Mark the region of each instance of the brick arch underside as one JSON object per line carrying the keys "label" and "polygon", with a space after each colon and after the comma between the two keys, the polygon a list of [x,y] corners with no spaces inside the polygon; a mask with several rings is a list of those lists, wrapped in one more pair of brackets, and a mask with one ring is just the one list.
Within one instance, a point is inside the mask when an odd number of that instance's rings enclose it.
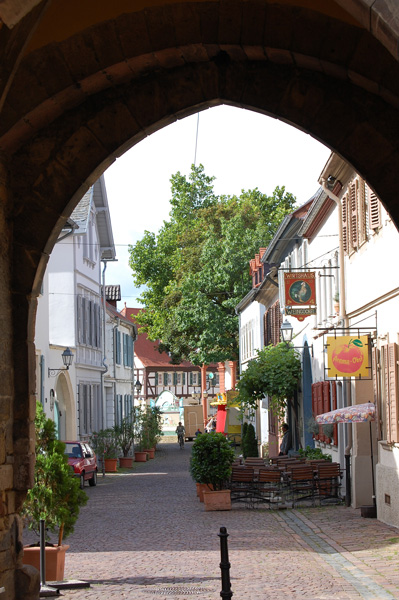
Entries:
{"label": "brick arch underside", "polygon": [[[47,259],[61,227],[84,192],[118,155],[154,131],[180,118],[214,105],[227,103],[277,117],[309,133],[342,155],[366,178],[382,199],[397,223],[399,218],[396,202],[396,179],[399,168],[399,66],[389,53],[365,31],[308,11],[249,2],[238,10],[238,3],[202,4],[149,10],[99,25],[65,42],[36,51],[21,64],[8,97],[0,130],[0,150],[9,157],[8,188],[13,203],[14,227],[12,290],[13,294],[15,385],[16,428],[28,418],[27,391],[34,380],[34,320],[37,294]],[[27,448],[20,444],[17,465],[23,463]],[[21,373],[18,365],[30,363],[30,369]]]}

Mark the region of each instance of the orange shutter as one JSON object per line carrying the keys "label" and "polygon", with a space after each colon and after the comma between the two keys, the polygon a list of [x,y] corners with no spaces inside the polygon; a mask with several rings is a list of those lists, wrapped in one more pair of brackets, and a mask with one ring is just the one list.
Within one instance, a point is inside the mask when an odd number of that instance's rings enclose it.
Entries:
{"label": "orange shutter", "polygon": [[388,346],[388,362],[389,384],[389,398],[390,420],[390,442],[398,442],[399,439],[398,432],[398,375],[397,368],[398,352],[396,343],[390,343]]}
{"label": "orange shutter", "polygon": [[[322,384],[322,413],[325,413],[330,411],[331,409],[330,398],[330,382],[328,381],[323,381]],[[326,441],[326,437],[322,428],[322,433],[321,437],[322,441]]]}
{"label": "orange shutter", "polygon": [[385,419],[384,428],[384,434],[383,436],[389,443],[390,439],[390,421],[389,398],[389,384],[388,361],[388,346],[384,344],[381,348],[381,352],[383,357],[383,367],[384,371],[383,375],[384,389],[384,415]]}
{"label": "orange shutter", "polygon": [[379,388],[379,374],[378,370],[379,366],[379,352],[376,347],[372,347],[371,351],[372,365],[373,396],[373,401],[375,405],[376,414],[375,415],[375,419],[377,426],[377,439],[382,439],[381,425],[379,413],[380,411],[379,403],[380,399]]}
{"label": "orange shutter", "polygon": [[353,249],[358,248],[358,205],[358,179],[349,186],[349,198],[350,220],[350,244]]}
{"label": "orange shutter", "polygon": [[[322,382],[312,384],[312,406],[313,416],[316,417],[317,415],[322,413]],[[320,435],[322,432],[322,427],[320,424],[319,429],[319,434],[316,434],[315,437],[316,439],[320,439]]]}
{"label": "orange shutter", "polygon": [[367,241],[367,230],[368,214],[366,208],[366,188],[365,183],[363,179],[359,180],[358,195],[359,218],[358,229],[358,238],[359,245]]}
{"label": "orange shutter", "polygon": [[343,248],[345,253],[349,253],[348,236],[348,198],[346,194],[342,199],[341,209],[342,221]]}
{"label": "orange shutter", "polygon": [[369,223],[370,229],[376,229],[381,227],[381,212],[380,203],[376,195],[369,189]]}

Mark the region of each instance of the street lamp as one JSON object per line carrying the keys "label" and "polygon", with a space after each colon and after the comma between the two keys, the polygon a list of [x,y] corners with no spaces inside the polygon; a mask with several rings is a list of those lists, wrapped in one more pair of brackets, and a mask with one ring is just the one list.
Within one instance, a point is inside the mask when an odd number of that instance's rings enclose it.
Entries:
{"label": "street lamp", "polygon": [[285,320],[280,329],[281,333],[282,341],[286,343],[287,344],[291,343],[293,336],[293,328],[291,324],[288,320]]}
{"label": "street lamp", "polygon": [[[286,343],[287,347],[292,342],[293,336],[293,328],[289,321],[285,320],[280,329],[282,340],[282,341]],[[311,354],[313,358],[313,344],[309,345],[308,344],[304,346],[295,346],[292,348],[297,349],[302,349],[306,348],[311,350]]]}
{"label": "street lamp", "polygon": [[136,396],[138,401],[139,401],[139,397],[141,392],[142,387],[142,383],[140,382],[138,378],[137,377],[136,383],[135,381],[134,387],[136,391]]}
{"label": "street lamp", "polygon": [[63,371],[67,371],[71,365],[73,360],[73,354],[69,348],[70,347],[67,347],[62,354],[62,359],[64,366],[64,368],[54,369],[48,368],[48,376],[50,377],[54,377],[58,374]]}

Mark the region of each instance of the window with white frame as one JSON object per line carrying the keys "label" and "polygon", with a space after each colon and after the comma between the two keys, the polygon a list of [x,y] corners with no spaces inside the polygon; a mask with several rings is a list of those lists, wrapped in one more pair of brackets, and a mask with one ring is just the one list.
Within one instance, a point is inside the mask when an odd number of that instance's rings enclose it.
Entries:
{"label": "window with white frame", "polygon": [[253,319],[246,323],[242,328],[241,333],[242,360],[245,361],[251,358],[255,355],[255,320]]}
{"label": "window with white frame", "polygon": [[199,386],[201,383],[200,373],[198,372],[190,372],[189,377],[189,384],[192,386]]}
{"label": "window with white frame", "polygon": [[133,408],[133,396],[130,394],[125,394],[124,397],[124,417],[131,417],[131,415]]}
{"label": "window with white frame", "polygon": [[133,341],[132,337],[128,334],[123,333],[123,363],[125,367],[129,367],[133,368]]}
{"label": "window with white frame", "polygon": [[78,388],[78,404],[79,426],[79,434],[82,436],[98,431],[102,428],[102,409],[100,388],[100,384],[79,383]]}
{"label": "window with white frame", "polygon": [[82,294],[77,294],[77,328],[78,344],[89,346],[96,348],[101,348],[101,310],[98,298],[92,297],[87,297]]}

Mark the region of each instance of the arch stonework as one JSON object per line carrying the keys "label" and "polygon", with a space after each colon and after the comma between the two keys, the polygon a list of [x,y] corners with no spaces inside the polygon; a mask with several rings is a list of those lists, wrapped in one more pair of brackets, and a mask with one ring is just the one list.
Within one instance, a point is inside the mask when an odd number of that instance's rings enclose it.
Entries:
{"label": "arch stonework", "polygon": [[[124,0],[112,3],[95,0],[91,13],[77,15],[82,2],[74,2],[73,24],[62,22],[62,13],[57,12],[63,3],[39,2],[12,28],[0,28],[2,45],[0,119],[0,245],[2,349],[0,367],[3,376],[0,400],[0,512],[5,525],[0,534],[0,547],[8,557],[0,568],[0,580],[9,599],[35,597],[34,581],[30,573],[21,571],[20,523],[17,514],[33,475],[34,358],[34,328],[37,296],[47,260],[61,227],[83,194],[116,157],[154,131],[182,117],[224,102],[276,117],[301,128],[343,156],[373,186],[397,224],[399,220],[396,179],[399,168],[399,75],[398,52],[399,11],[393,2],[327,0],[321,3],[286,1],[239,0],[168,2],[142,1],[134,12]],[[0,17],[8,24],[0,9]]]}

